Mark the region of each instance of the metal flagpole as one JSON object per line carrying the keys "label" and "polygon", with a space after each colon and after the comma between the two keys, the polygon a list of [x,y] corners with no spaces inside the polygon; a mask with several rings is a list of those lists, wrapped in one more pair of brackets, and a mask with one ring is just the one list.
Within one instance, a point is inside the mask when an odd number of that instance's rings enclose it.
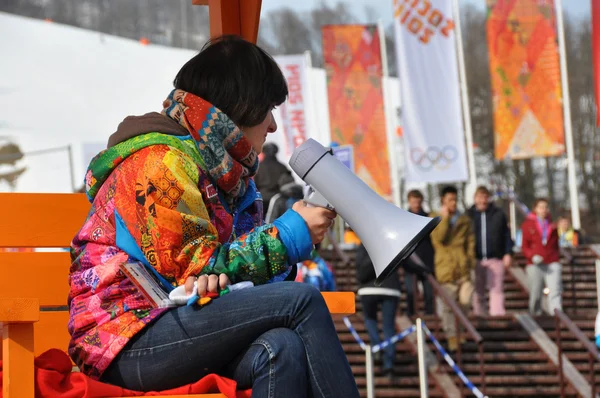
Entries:
{"label": "metal flagpole", "polygon": [[375,398],[374,376],[373,361],[372,349],[371,345],[366,345],[365,354],[366,369],[367,389],[367,398]]}
{"label": "metal flagpole", "polygon": [[565,44],[562,4],[562,0],[555,0],[556,15],[558,39],[561,76],[561,82],[563,98],[563,111],[564,117],[565,139],[567,153],[568,169],[568,181],[570,197],[572,222],[574,230],[579,230],[581,225],[578,196],[577,177],[576,179],[574,148],[570,107],[570,99]]}
{"label": "metal flagpole", "polygon": [[382,81],[382,92],[384,104],[384,110],[389,161],[393,203],[397,206],[400,207],[400,188],[398,167],[396,153],[396,149],[394,133],[395,119],[395,111],[391,103],[389,81],[388,62],[385,38],[385,34],[382,20],[379,20],[377,24],[380,42],[380,46],[383,78]]}
{"label": "metal flagpole", "polygon": [[[517,229],[516,210],[516,205],[514,201],[514,198],[509,198],[510,221],[511,225],[510,228],[512,241],[516,240]],[[511,191],[513,191],[513,189],[511,186]]]}
{"label": "metal flagpole", "polygon": [[472,128],[470,114],[470,108],[465,69],[464,56],[460,18],[460,12],[458,0],[453,0],[453,11],[454,17],[457,52],[459,76],[461,91],[462,106],[467,154],[469,173],[469,182],[466,194],[470,199],[474,194],[477,182],[473,144]]}
{"label": "metal flagpole", "polygon": [[428,398],[427,368],[424,350],[425,336],[423,328],[423,322],[421,318],[416,319],[417,344],[418,364],[419,375],[420,393],[420,398]]}

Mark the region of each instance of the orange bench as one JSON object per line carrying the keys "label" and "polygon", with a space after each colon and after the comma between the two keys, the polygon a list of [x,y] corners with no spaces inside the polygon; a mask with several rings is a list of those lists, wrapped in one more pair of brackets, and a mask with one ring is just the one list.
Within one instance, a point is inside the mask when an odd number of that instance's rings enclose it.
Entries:
{"label": "orange bench", "polygon": [[[52,348],[59,348],[66,351],[70,337],[67,330],[68,315],[67,302],[70,259],[68,252],[12,252],[2,251],[0,255],[0,327],[2,331],[3,393],[4,398],[28,398],[34,396],[34,357]],[[91,207],[84,194],[6,194],[0,194],[0,248],[64,248],[69,246],[72,239],[81,227]],[[338,314],[350,314],[355,312],[355,293],[348,292],[323,293],[330,312]],[[220,394],[196,395],[195,396],[198,397],[224,397]]]}

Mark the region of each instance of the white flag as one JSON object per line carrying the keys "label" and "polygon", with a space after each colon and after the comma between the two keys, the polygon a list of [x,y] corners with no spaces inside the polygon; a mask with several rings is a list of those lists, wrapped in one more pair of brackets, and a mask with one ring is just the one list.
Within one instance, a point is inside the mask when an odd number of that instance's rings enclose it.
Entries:
{"label": "white flag", "polygon": [[452,2],[448,0],[394,0],[394,25],[402,104],[401,115],[405,154],[405,177],[408,182],[428,182],[433,183],[466,181],[468,177],[462,119],[454,26],[452,15]]}
{"label": "white flag", "polygon": [[308,77],[307,59],[305,55],[286,55],[274,57],[282,71],[286,79],[288,87],[288,99],[279,108],[279,114],[282,126],[279,126],[282,131],[280,143],[283,143],[283,148],[280,148],[280,152],[287,158],[291,156],[295,148],[302,144],[309,136],[307,119]]}

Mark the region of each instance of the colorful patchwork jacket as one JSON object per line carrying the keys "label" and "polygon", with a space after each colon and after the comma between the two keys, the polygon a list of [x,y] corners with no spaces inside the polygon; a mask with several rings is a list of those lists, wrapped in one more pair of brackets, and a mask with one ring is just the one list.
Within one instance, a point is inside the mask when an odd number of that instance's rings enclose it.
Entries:
{"label": "colorful patchwork jacket", "polygon": [[[241,195],[232,199],[223,188],[232,186],[228,178],[230,169],[237,166],[241,146],[251,148],[240,131],[223,113],[197,97],[190,98],[186,101],[196,100],[195,113],[186,119],[187,126],[200,126],[190,132],[183,122],[158,113],[126,118],[109,141],[109,147],[93,159],[86,175],[86,188],[92,207],[85,223],[72,242],[69,297],[70,317],[68,328],[71,335],[69,354],[82,372],[97,380],[129,340],[169,308],[154,308],[120,269],[124,263],[141,262],[172,287],[183,284],[189,275],[226,273],[233,283],[246,280],[261,284],[284,280],[290,273],[293,265],[310,257],[312,246],[308,229],[299,214],[291,210],[272,224],[262,225],[262,202],[251,179],[247,178]],[[206,119],[199,121],[198,112]]]}

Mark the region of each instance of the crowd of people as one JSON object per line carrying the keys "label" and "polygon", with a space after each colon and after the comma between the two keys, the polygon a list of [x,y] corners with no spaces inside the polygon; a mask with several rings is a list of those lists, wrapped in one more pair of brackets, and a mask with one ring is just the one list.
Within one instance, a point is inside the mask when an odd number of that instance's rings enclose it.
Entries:
{"label": "crowd of people", "polygon": [[[515,248],[506,213],[492,201],[492,194],[486,186],[476,188],[472,206],[463,211],[458,208],[458,190],[453,186],[445,186],[440,193],[440,209],[429,214],[423,208],[424,195],[418,190],[410,190],[407,195],[408,211],[424,216],[441,217],[441,222],[428,238],[424,240],[404,265],[404,287],[406,294],[406,316],[415,316],[415,297],[417,286],[422,286],[424,314],[433,314],[436,307],[433,288],[425,274],[432,274],[450,297],[458,303],[464,312],[482,316],[501,316],[505,314],[504,276],[507,269],[512,265],[515,251],[520,249],[527,261],[526,271],[530,293],[529,310],[532,315],[542,315],[542,299],[546,290],[548,298],[548,313],[562,308],[562,276],[561,254],[567,262],[571,261],[570,248],[578,245],[579,234],[572,229],[566,217],[560,217],[553,223],[550,213],[548,199],[540,198],[535,201],[531,212],[524,205],[525,219],[520,228],[519,245]],[[380,286],[374,286],[375,274],[366,248],[359,243],[356,258],[357,279],[366,327],[373,345],[381,341],[377,320],[378,307],[382,311],[384,339],[391,337],[395,331],[394,320],[399,307],[401,286],[399,276],[390,277]],[[267,223],[275,219],[303,197],[302,185],[295,182],[288,169],[276,160],[277,146],[269,144],[263,162],[270,164],[278,163],[278,167],[266,167],[259,170],[256,180],[260,190],[260,182],[265,181],[267,217]],[[457,341],[453,310],[440,300],[440,315],[447,337],[449,350],[454,351],[461,342]],[[390,346],[383,352],[383,373],[391,373],[394,347]]]}
{"label": "crowd of people", "polygon": [[[408,210],[417,214],[442,217],[440,223],[428,238],[418,248],[404,266],[404,274],[408,317],[414,315],[414,303],[415,279],[422,283],[425,314],[433,314],[434,302],[432,287],[423,273],[424,269],[431,273],[450,297],[467,313],[472,313],[478,316],[500,316],[506,313],[504,302],[504,274],[513,263],[515,248],[506,214],[491,201],[492,194],[486,186],[477,187],[474,197],[474,204],[464,212],[458,209],[458,190],[452,186],[446,186],[441,190],[439,211],[428,214],[423,210],[423,194],[416,189],[407,194]],[[542,315],[542,301],[545,286],[548,299],[548,313],[553,314],[555,309],[562,309],[562,273],[561,256],[569,263],[572,259],[569,249],[578,246],[579,234],[572,229],[567,218],[561,217],[554,223],[551,218],[548,199],[540,198],[535,201],[532,212],[527,211],[526,217],[521,226],[521,240],[519,249],[527,261],[526,272],[530,292],[529,310],[532,315]],[[392,333],[389,326],[399,307],[398,299],[389,297],[400,297],[400,293],[384,292],[374,297],[371,289],[365,299],[362,285],[358,292],[363,303],[379,301],[382,305],[383,331],[386,338]],[[440,315],[450,351],[456,350],[463,341],[458,341],[455,326],[454,312],[440,299]],[[364,311],[365,322],[372,341],[380,342],[379,333],[374,323],[378,314],[370,308]],[[357,270],[361,270],[368,261],[357,255]],[[400,283],[387,282],[387,288],[400,289]],[[394,359],[387,357],[384,368]],[[359,246],[358,253],[363,251],[365,247]],[[397,281],[399,275],[389,277]],[[395,309],[390,309],[390,303],[394,303]],[[359,272],[358,282],[363,283]],[[394,355],[390,348],[389,355]],[[486,303],[486,292],[489,298]]]}

